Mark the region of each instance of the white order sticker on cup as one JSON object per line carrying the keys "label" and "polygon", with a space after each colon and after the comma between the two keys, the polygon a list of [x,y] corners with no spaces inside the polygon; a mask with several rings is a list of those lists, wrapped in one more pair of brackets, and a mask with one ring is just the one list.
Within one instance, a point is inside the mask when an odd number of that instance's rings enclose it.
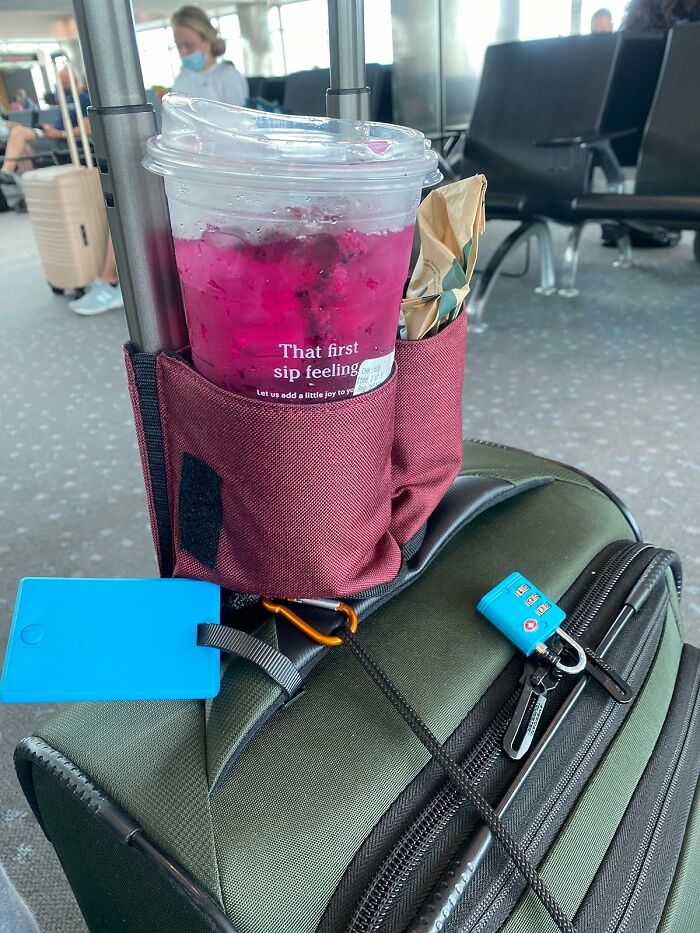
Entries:
{"label": "white order sticker on cup", "polygon": [[395,353],[394,350],[382,357],[378,358],[365,360],[360,366],[352,396],[357,396],[365,393],[382,384],[390,376],[393,366]]}

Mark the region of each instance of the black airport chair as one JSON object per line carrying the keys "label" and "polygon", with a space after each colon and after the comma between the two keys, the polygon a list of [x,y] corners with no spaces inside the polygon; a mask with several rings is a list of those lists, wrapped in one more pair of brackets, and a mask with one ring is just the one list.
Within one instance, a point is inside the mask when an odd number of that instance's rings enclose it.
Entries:
{"label": "black airport chair", "polygon": [[[700,120],[697,115],[700,96],[700,23],[676,26],[669,34],[660,78],[643,137],[637,165],[634,193],[626,194],[621,192],[587,193],[574,198],[568,206],[575,229],[580,231],[588,221],[638,222],[679,230],[700,230]],[[699,236],[696,232],[695,253],[700,262]]]}
{"label": "black airport chair", "polygon": [[30,109],[23,109],[25,110],[11,111],[6,115],[7,120],[29,128],[34,128],[37,124],[36,118],[37,112]]}
{"label": "black airport chair", "polygon": [[[313,69],[289,74],[285,82],[283,103],[285,111],[292,114],[326,117],[326,91],[330,84],[330,69]],[[366,81],[371,90],[370,120],[383,122],[391,122],[391,73],[388,66],[371,63],[366,66]]]}
{"label": "black airport chair", "polygon": [[507,257],[519,244],[536,238],[540,264],[539,293],[552,294],[556,289],[553,249],[547,220],[562,205],[589,189],[596,156],[593,151],[569,147],[562,149],[537,147],[534,142],[600,131],[621,36],[611,35],[579,36],[499,44],[488,48],[476,103],[466,139],[460,173],[463,177],[483,171],[487,178],[486,211],[487,219],[520,220],[520,225],[505,238],[478,277],[468,305],[473,331],[482,330],[485,305]]}
{"label": "black airport chair", "polygon": [[[591,191],[595,166],[603,167],[612,190],[621,191],[624,179],[621,164],[633,162],[655,91],[666,44],[665,34],[634,35],[618,34],[575,36],[489,47],[476,106],[465,144],[465,155],[460,175],[482,170],[490,181],[486,199],[487,217],[520,220],[520,225],[501,243],[478,280],[469,304],[476,331],[481,327],[485,305],[506,257],[522,242],[536,236],[540,254],[540,291],[548,295],[555,290],[551,240],[547,223],[548,219],[571,227],[562,265],[560,294],[574,296],[580,228],[572,212],[572,202]],[[627,257],[628,239],[620,242],[623,261]]]}
{"label": "black airport chair", "polygon": [[[284,100],[286,77],[282,76],[280,77],[269,77],[263,78],[257,94],[265,100],[282,104]],[[250,96],[254,96],[252,92]]]}
{"label": "black airport chair", "polygon": [[612,135],[612,150],[621,167],[633,167],[637,164],[644,128],[647,122],[658,83],[665,51],[667,35],[663,32],[638,35],[621,33],[621,40],[615,60],[601,124],[602,133]]}

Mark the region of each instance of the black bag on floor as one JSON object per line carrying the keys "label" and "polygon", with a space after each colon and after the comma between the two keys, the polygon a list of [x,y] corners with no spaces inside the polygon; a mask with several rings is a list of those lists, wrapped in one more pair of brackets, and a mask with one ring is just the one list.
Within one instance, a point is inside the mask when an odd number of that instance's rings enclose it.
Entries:
{"label": "black bag on floor", "polygon": [[621,224],[610,222],[601,224],[602,240],[604,246],[616,247],[620,238],[625,233],[629,234],[631,245],[635,248],[669,248],[677,245],[681,237],[681,232],[676,230],[669,230],[659,226],[633,223]]}

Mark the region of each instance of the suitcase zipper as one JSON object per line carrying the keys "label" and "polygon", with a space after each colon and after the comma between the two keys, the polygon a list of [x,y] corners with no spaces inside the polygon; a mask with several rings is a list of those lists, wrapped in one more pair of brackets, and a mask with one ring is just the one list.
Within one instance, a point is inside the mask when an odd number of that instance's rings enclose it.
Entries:
{"label": "suitcase zipper", "polygon": [[[550,800],[548,808],[537,825],[522,838],[521,843],[528,851],[539,844],[553,820],[557,819],[563,802],[566,798],[565,791],[576,776],[570,770],[566,775],[560,775],[559,782],[563,789],[558,796]],[[471,923],[460,928],[465,933],[478,933],[487,929],[502,896],[505,883],[502,879],[496,881],[473,909]],[[468,867],[467,885],[488,852],[490,845],[488,835],[482,828],[458,856],[458,863],[454,872],[458,878],[463,875],[466,863]],[[646,653],[650,637],[665,615],[668,599],[664,598],[656,607],[630,658],[630,677],[638,669]],[[447,916],[452,913],[455,904],[452,900],[446,910],[444,898],[441,904],[431,906],[429,920],[425,915],[421,916],[420,933],[435,933],[443,928]],[[499,816],[503,817],[513,803],[527,775],[518,774],[514,783],[496,807]],[[576,768],[583,768],[587,759],[594,751],[599,740],[598,732],[588,737],[585,744],[578,747],[581,753]],[[408,928],[407,933],[416,933],[418,927],[414,923]],[[524,770],[530,771],[526,763]]]}
{"label": "suitcase zipper", "polygon": [[[427,852],[465,802],[457,789],[448,782],[437,794],[413,822],[396,844],[365,891],[347,929],[347,933],[377,933],[386,915]],[[601,612],[614,589],[627,574],[642,553],[652,548],[648,545],[626,545],[610,557],[597,574],[597,579],[569,614],[563,627],[577,638],[583,635]],[[523,691],[514,690],[463,762],[463,768],[475,783],[481,783],[501,757],[503,742],[519,703]],[[544,703],[540,702],[537,722],[541,718]]]}
{"label": "suitcase zipper", "polygon": [[628,881],[617,908],[607,928],[605,933],[624,933],[627,927],[627,921],[631,917],[645,882],[646,876],[655,857],[659,836],[663,828],[668,806],[678,785],[678,774],[687,758],[691,744],[690,739],[697,725],[699,699],[697,677],[692,702],[690,707],[687,728],[679,737],[674,750],[672,765],[667,772],[665,780],[656,798],[643,837],[636,854],[634,863],[635,873]]}

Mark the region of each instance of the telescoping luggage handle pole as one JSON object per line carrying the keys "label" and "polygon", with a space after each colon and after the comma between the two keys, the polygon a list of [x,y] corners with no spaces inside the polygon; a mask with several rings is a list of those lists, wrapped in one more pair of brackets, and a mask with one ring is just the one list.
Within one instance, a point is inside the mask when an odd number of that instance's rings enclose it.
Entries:
{"label": "telescoping luggage handle pole", "polygon": [[168,210],[162,179],[141,167],[146,140],[158,132],[153,106],[146,101],[130,0],[73,0],[92,106],[88,111],[123,295],[130,338],[137,350],[149,352],[180,348],[187,343],[185,320],[175,261]]}
{"label": "telescoping luggage handle pole", "polygon": [[81,165],[65,90],[61,80],[58,65],[58,61],[63,58],[65,62],[65,68],[69,78],[70,88],[86,164],[87,168],[93,168],[93,163],[83,116],[74,69],[67,54],[60,50],[50,54],[56,83],[56,90],[64,126],[64,131],[67,142],[72,164],[77,167]]}
{"label": "telescoping luggage handle pole", "polygon": [[327,116],[357,121],[370,119],[370,88],[366,86],[364,32],[364,0],[328,0],[330,55],[330,86],[326,95]]}

